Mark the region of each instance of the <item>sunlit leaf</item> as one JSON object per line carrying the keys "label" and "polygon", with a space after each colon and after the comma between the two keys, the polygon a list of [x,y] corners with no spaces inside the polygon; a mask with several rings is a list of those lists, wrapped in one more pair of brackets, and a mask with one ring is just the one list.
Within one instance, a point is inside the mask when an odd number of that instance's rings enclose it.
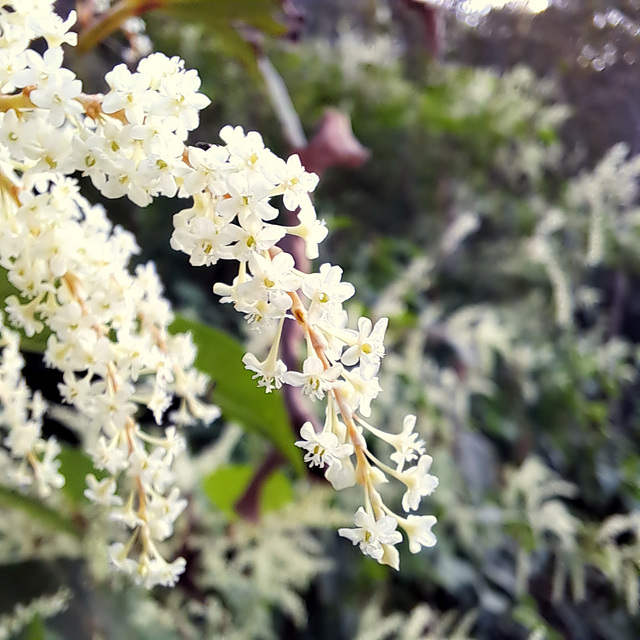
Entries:
{"label": "sunlit leaf", "polygon": [[[234,509],[235,504],[247,487],[255,471],[252,465],[230,465],[218,469],[203,480],[203,490],[212,503],[230,519],[234,519],[238,517]],[[293,499],[293,488],[291,482],[283,472],[275,472],[267,479],[261,489],[260,500],[260,512],[264,513],[276,510],[282,507]]]}
{"label": "sunlit leaf", "polygon": [[59,471],[65,478],[65,484],[62,488],[63,492],[74,506],[79,506],[84,503],[89,503],[88,499],[84,495],[84,491],[86,487],[86,483],[85,479],[87,474],[93,474],[99,481],[107,476],[107,472],[95,469],[90,457],[85,453],[79,449],[67,447],[63,447],[58,457],[61,463]]}
{"label": "sunlit leaf", "polygon": [[[20,346],[21,350],[36,353],[43,353],[46,347],[47,341],[51,332],[46,326],[42,332],[31,337],[27,337],[22,329],[16,329],[12,327],[7,318],[5,318],[5,324],[12,328],[20,334],[21,338]],[[8,272],[4,269],[0,267],[0,299],[4,301],[13,294],[19,298],[20,294],[19,290],[10,283],[7,276]]]}

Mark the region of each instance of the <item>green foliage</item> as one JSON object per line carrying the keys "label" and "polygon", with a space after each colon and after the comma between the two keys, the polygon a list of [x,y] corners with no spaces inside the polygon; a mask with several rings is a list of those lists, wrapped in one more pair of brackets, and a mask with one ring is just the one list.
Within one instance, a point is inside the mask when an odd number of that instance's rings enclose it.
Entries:
{"label": "green foliage", "polygon": [[[45,350],[47,341],[50,334],[50,330],[46,329],[31,337],[27,337],[23,330],[14,328],[8,320],[5,320],[9,327],[20,334],[21,338],[20,346],[22,350],[30,352],[42,354]],[[7,269],[0,268],[0,295],[4,301],[10,296],[15,296],[19,295],[19,291],[9,282],[8,277]]]}
{"label": "green foliage", "polygon": [[[246,489],[255,472],[253,465],[243,465],[235,464],[222,467],[203,479],[202,487],[206,495],[211,501],[230,521],[238,518],[234,505]],[[291,482],[283,472],[275,472],[269,476],[260,489],[260,513],[264,514],[268,512],[277,510],[293,500],[293,488]]]}
{"label": "green foliage", "polygon": [[257,74],[255,55],[252,46],[238,30],[239,26],[255,28],[265,35],[275,37],[283,35],[286,31],[285,26],[274,18],[275,14],[282,9],[282,2],[278,0],[167,0],[160,9],[169,16],[200,27],[216,38],[225,54],[238,58],[253,74]]}
{"label": "green foliage", "polygon": [[59,471],[65,477],[65,484],[61,489],[70,502],[73,507],[80,507],[81,505],[90,503],[84,495],[84,491],[86,487],[85,475],[93,474],[98,481],[107,476],[107,472],[98,470],[94,466],[89,456],[83,451],[77,448],[63,447],[58,457],[61,463]]}
{"label": "green foliage", "polygon": [[519,606],[515,608],[513,613],[514,619],[527,628],[530,632],[540,632],[541,637],[545,640],[562,640],[563,636],[549,627],[545,621],[540,615],[536,609],[536,604],[533,598],[527,597]]}
{"label": "green foliage", "polygon": [[80,532],[74,522],[64,516],[58,511],[47,506],[38,500],[6,488],[0,485],[0,506],[21,511],[48,528],[75,536],[80,538]]}
{"label": "green foliage", "polygon": [[21,640],[46,640],[47,636],[44,623],[42,619],[39,615],[36,615],[26,629],[22,632]]}

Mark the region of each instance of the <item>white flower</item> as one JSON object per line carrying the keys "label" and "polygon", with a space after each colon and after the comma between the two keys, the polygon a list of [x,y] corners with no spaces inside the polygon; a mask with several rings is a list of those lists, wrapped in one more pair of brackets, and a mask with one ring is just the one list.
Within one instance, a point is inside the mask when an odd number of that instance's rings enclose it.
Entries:
{"label": "white flower", "polygon": [[8,148],[12,156],[17,160],[23,160],[26,154],[31,154],[33,151],[37,133],[31,119],[22,115],[18,116],[15,110],[12,109],[4,114],[0,128],[0,142]]}
{"label": "white flower", "polygon": [[210,104],[210,98],[198,92],[201,82],[196,70],[192,69],[169,75],[161,79],[159,91],[161,96],[160,100],[155,102],[153,112],[155,116],[175,118],[183,128],[189,131],[197,128],[199,121],[198,112]]}
{"label": "white flower", "polygon": [[15,457],[25,457],[29,452],[33,450],[41,435],[41,428],[39,424],[34,422],[27,422],[24,424],[13,428],[4,440],[4,443]]}
{"label": "white flower", "polygon": [[399,474],[399,479],[407,486],[407,490],[403,496],[402,501],[403,510],[408,511],[419,509],[421,497],[430,495],[437,487],[439,483],[438,477],[428,474],[433,460],[431,456],[427,455],[422,455],[419,459],[417,465]]}
{"label": "white flower", "polygon": [[36,452],[41,453],[42,459],[33,465],[37,488],[40,497],[45,498],[51,495],[53,489],[58,489],[65,485],[65,478],[59,472],[59,468],[61,464],[57,457],[61,451],[61,447],[52,436],[48,440],[38,442],[36,446]]}
{"label": "white flower", "polygon": [[260,220],[269,221],[275,219],[279,213],[277,209],[269,204],[269,186],[243,174],[231,174],[226,181],[227,193],[225,198],[217,203],[216,212],[230,221],[237,215],[240,225],[245,226],[248,219],[254,217]]}
{"label": "white flower", "polygon": [[274,155],[264,147],[264,143],[260,134],[252,131],[245,134],[243,128],[239,126],[235,127],[227,125],[220,132],[220,137],[226,144],[227,151],[230,156],[230,161],[233,167],[237,169],[245,169],[252,170],[258,168],[266,162],[268,163],[273,162]]}
{"label": "white flower", "polygon": [[306,172],[301,163],[299,156],[295,154],[289,157],[286,162],[280,159],[275,160],[265,168],[265,174],[282,189],[284,206],[291,211],[294,211],[297,207],[306,205],[309,200],[308,194],[314,190],[318,183],[319,179],[316,174]]}
{"label": "white flower", "polygon": [[284,374],[284,381],[291,385],[301,387],[304,394],[309,396],[313,399],[322,399],[326,391],[333,387],[342,370],[341,365],[337,364],[331,366],[325,369],[321,359],[315,356],[310,356],[303,362],[303,372],[290,371]]}
{"label": "white flower", "polygon": [[67,116],[76,117],[82,112],[82,107],[76,99],[82,92],[82,84],[73,73],[65,69],[61,69],[42,80],[38,81],[37,88],[30,92],[30,100],[37,106],[48,111],[48,120],[53,127],[61,127]]}
{"label": "white flower", "polygon": [[109,559],[113,565],[126,574],[133,575],[137,569],[138,565],[134,560],[128,557],[128,550],[124,544],[118,542],[110,544],[107,551]]}
{"label": "white flower", "polygon": [[230,224],[220,216],[201,215],[197,197],[192,209],[184,210],[173,217],[174,231],[169,242],[173,249],[182,251],[190,256],[189,263],[195,266],[208,266],[216,264],[220,258],[232,256],[231,246],[241,238],[242,234],[241,230],[238,226]]}
{"label": "white flower", "polygon": [[351,459],[348,457],[341,460],[341,466],[336,465],[332,465],[327,468],[325,472],[325,477],[331,484],[336,491],[339,491],[354,486],[356,483],[356,475],[355,468]]}
{"label": "white flower", "polygon": [[[276,296],[280,297],[284,295],[288,298],[286,292],[295,291],[300,285],[301,281],[301,277],[294,272],[294,259],[290,254],[283,252],[276,254],[273,259],[268,259],[256,253],[252,253],[249,257],[249,267],[255,283],[260,285],[270,299]],[[287,308],[291,305],[288,303]]]}
{"label": "white flower", "polygon": [[[232,246],[231,250],[235,258],[239,261],[243,261],[248,260],[254,253],[262,257],[261,253],[267,251],[276,245],[276,243],[286,235],[286,231],[283,227],[262,222],[262,220],[256,216],[252,216],[247,219],[242,227],[237,227],[239,233],[239,237],[236,243]],[[277,255],[289,256],[289,254],[282,253]]]}
{"label": "white flower", "polygon": [[86,498],[96,503],[105,506],[120,506],[124,503],[119,496],[115,495],[116,487],[115,477],[109,476],[98,481],[93,474],[86,475],[86,482],[89,487],[83,491]]}
{"label": "white flower", "polygon": [[358,544],[363,553],[379,561],[383,559],[385,552],[382,545],[395,545],[402,540],[401,534],[396,530],[398,522],[393,516],[385,516],[376,521],[373,516],[360,507],[354,517],[355,529],[342,528],[338,530],[339,535],[351,540],[354,545]]}
{"label": "white flower", "polygon": [[379,368],[381,358],[383,358],[385,353],[384,342],[384,337],[388,322],[388,318],[384,317],[379,319],[373,327],[370,319],[363,317],[358,320],[358,332],[353,332],[355,335],[355,342],[343,352],[341,359],[342,363],[347,366],[352,366],[360,362],[362,371],[375,375]]}
{"label": "white flower", "polygon": [[215,195],[217,191],[216,186],[221,181],[224,171],[229,168],[226,163],[229,157],[228,150],[224,147],[212,145],[206,149],[202,149],[197,147],[189,147],[188,152],[189,163],[192,169],[184,178],[184,187],[186,192],[190,195],[196,195],[202,193],[206,187]]}
{"label": "white flower", "polygon": [[274,389],[280,389],[282,385],[284,375],[287,371],[286,366],[282,360],[270,358],[268,358],[263,362],[258,361],[255,355],[251,353],[247,353],[243,356],[242,361],[246,368],[256,373],[252,377],[253,380],[258,379],[258,387],[264,387],[266,393],[270,393]]}
{"label": "white flower", "polygon": [[66,43],[75,46],[77,42],[77,33],[69,31],[76,21],[77,15],[75,10],[69,12],[68,16],[64,21],[61,17],[53,13],[40,20],[35,16],[31,15],[28,22],[31,28],[40,36],[46,39],[48,47],[53,48],[57,48]]}
{"label": "white flower", "polygon": [[347,382],[344,387],[346,398],[351,406],[358,409],[363,416],[368,417],[372,414],[370,404],[381,392],[381,388],[377,377],[372,375],[371,371],[367,372],[362,372],[362,366],[349,371],[344,371],[343,376]]}
{"label": "white flower", "polygon": [[337,436],[330,431],[324,430],[320,433],[316,433],[311,422],[305,422],[300,430],[300,434],[303,439],[295,443],[295,445],[307,451],[303,459],[311,466],[325,466],[329,467],[336,466],[340,469],[343,465],[343,461],[351,456],[354,450],[352,445],[348,443],[342,445]]}
{"label": "white flower", "polygon": [[355,287],[350,283],[341,281],[342,271],[340,267],[326,263],[320,266],[319,272],[308,275],[303,281],[302,290],[304,294],[311,302],[309,309],[309,320],[313,323],[323,319],[332,325],[332,317],[342,310],[341,304],[355,294]]}
{"label": "white flower", "polygon": [[425,444],[423,440],[418,440],[418,435],[413,431],[416,421],[416,416],[410,414],[405,417],[403,421],[403,428],[401,433],[396,435],[390,436],[385,439],[396,448],[396,452],[390,455],[391,460],[397,464],[398,470],[402,470],[404,463],[409,462],[425,452]]}
{"label": "white flower", "polygon": [[325,221],[317,219],[315,210],[311,203],[308,202],[303,204],[297,214],[300,224],[287,228],[287,233],[300,237],[305,241],[305,254],[308,259],[312,260],[318,258],[319,254],[318,246],[326,237],[328,233]]}
{"label": "white flower", "polygon": [[166,562],[162,557],[157,557],[152,559],[148,559],[144,564],[140,564],[138,570],[139,575],[138,582],[144,584],[145,588],[150,589],[156,586],[174,587],[178,581],[181,574],[185,572],[186,562],[184,558],[180,557],[170,563]]}
{"label": "white flower", "polygon": [[422,547],[433,547],[437,541],[436,537],[431,530],[433,526],[438,522],[434,515],[420,516],[409,515],[407,519],[399,519],[400,525],[406,533],[409,541],[409,548],[411,553],[415,554],[419,552]]}
{"label": "white flower", "polygon": [[125,64],[119,64],[105,75],[105,80],[112,90],[103,98],[102,107],[103,113],[112,114],[123,109],[128,122],[132,124],[142,123],[145,115],[145,107],[152,93],[149,89],[148,79],[144,75],[137,73],[131,73]]}

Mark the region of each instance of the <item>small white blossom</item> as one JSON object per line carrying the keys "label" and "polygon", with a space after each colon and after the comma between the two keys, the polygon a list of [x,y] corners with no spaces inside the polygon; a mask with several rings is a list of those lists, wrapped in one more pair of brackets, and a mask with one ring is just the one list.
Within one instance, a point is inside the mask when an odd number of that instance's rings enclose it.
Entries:
{"label": "small white blossom", "polygon": [[119,506],[123,504],[122,498],[115,494],[116,486],[115,480],[111,475],[98,481],[93,474],[87,474],[86,481],[88,487],[84,492],[85,497],[95,503],[105,506]]}
{"label": "small white blossom", "polygon": [[400,474],[399,479],[407,486],[407,490],[404,494],[402,500],[403,509],[408,512],[419,508],[421,497],[430,495],[437,487],[439,483],[438,477],[428,474],[433,460],[431,456],[427,455],[421,455],[416,466],[406,470]]}
{"label": "small white blossom", "polygon": [[385,552],[383,545],[395,545],[402,541],[402,535],[396,530],[398,522],[395,517],[385,516],[377,520],[360,506],[354,517],[355,529],[343,528],[338,530],[339,535],[349,539],[354,545],[358,544],[363,553],[379,561],[383,559]]}
{"label": "small white blossom", "polygon": [[397,464],[399,471],[403,468],[404,463],[409,462],[415,459],[420,455],[424,453],[425,448],[425,444],[423,440],[419,440],[418,434],[414,432],[416,417],[413,415],[407,415],[403,421],[403,428],[400,434],[391,436],[386,440],[395,447],[397,451],[390,455],[391,460]]}
{"label": "small white blossom", "polygon": [[256,373],[252,377],[252,379],[257,379],[259,387],[264,387],[266,393],[270,393],[274,389],[280,389],[282,385],[284,375],[287,371],[286,366],[282,360],[278,359],[272,362],[268,359],[263,362],[258,361],[254,354],[246,353],[243,357],[242,361],[246,368]]}
{"label": "small white blossom", "polygon": [[318,246],[326,237],[328,233],[325,221],[317,219],[315,210],[311,203],[307,202],[302,204],[300,209],[297,213],[299,224],[295,226],[287,228],[287,233],[297,236],[303,239],[305,243],[305,254],[308,259],[312,260],[318,258],[319,254]]}
{"label": "small white blossom", "polygon": [[437,540],[431,529],[437,522],[436,517],[431,515],[425,516],[419,516],[409,515],[407,519],[399,519],[400,525],[406,533],[409,541],[409,548],[411,553],[415,554],[419,552],[422,547],[432,547],[436,544]]}
{"label": "small white blossom", "polygon": [[310,356],[304,361],[302,373],[294,371],[289,371],[284,375],[284,379],[289,385],[301,387],[304,394],[309,396],[313,399],[322,399],[327,391],[334,386],[342,370],[341,365],[337,364],[331,366],[326,369],[320,359],[315,356]]}
{"label": "small white blossom", "polygon": [[354,343],[343,352],[341,359],[342,363],[347,366],[353,366],[359,362],[361,366],[361,371],[375,375],[379,369],[380,361],[384,356],[385,352],[384,343],[384,336],[388,323],[388,318],[383,317],[378,320],[374,327],[370,319],[362,317],[358,321],[358,332],[353,332],[354,338]]}
{"label": "small white blossom", "polygon": [[295,445],[304,449],[308,452],[304,455],[304,461],[308,463],[311,467],[316,466],[325,466],[329,467],[336,466],[341,469],[343,465],[343,460],[347,459],[352,455],[354,450],[352,444],[341,444],[337,436],[332,432],[325,430],[317,434],[311,422],[305,422],[300,430],[300,434],[303,439],[295,443]]}
{"label": "small white blossom", "polygon": [[326,320],[330,325],[334,316],[342,310],[341,304],[354,295],[355,289],[351,283],[341,281],[342,271],[340,267],[326,263],[320,266],[319,273],[310,274],[303,280],[302,289],[305,296],[311,301],[309,309],[309,318],[312,323],[321,320]]}
{"label": "small white blossom", "polygon": [[283,202],[286,208],[293,212],[298,207],[304,206],[309,202],[308,194],[314,190],[319,180],[316,174],[306,172],[301,163],[299,156],[295,154],[289,157],[286,162],[280,159],[277,159],[270,163],[266,169],[265,173],[274,183],[278,184],[283,193]]}

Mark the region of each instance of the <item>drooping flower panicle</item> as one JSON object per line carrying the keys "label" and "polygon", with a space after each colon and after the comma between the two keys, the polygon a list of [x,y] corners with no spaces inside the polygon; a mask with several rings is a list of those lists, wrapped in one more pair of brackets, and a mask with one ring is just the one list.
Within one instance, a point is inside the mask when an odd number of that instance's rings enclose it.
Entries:
{"label": "drooping flower panicle", "polygon": [[[316,273],[304,274],[277,244],[288,234],[303,239],[307,258],[314,259],[328,230],[317,218],[310,196],[319,179],[305,170],[297,154],[284,161],[265,147],[260,134],[228,126],[219,133],[224,144],[203,148],[186,146],[187,135],[198,125],[198,112],[208,104],[195,71],[185,70],[183,61],[156,53],[142,60],[134,72],[120,64],[106,75],[107,95],[84,95],[81,82],[63,64],[62,44],[75,45],[74,12],[64,21],[53,12],[53,0],[4,1],[0,10],[0,264],[20,294],[5,301],[9,321],[30,336],[50,329],[44,361],[62,373],[61,398],[87,419],[82,438],[96,468],[108,474],[100,480],[89,474],[85,496],[109,511],[111,518],[129,531],[127,540],[114,542],[108,553],[114,565],[148,587],[175,584],[185,565],[183,558],[168,563],[158,548],[187,504],[174,486],[171,464],[185,445],[176,429],[200,420],[210,423],[220,411],[202,400],[209,381],[194,369],[195,349],[189,336],[168,334],[172,314],[152,264],[128,270],[130,259],[138,250],[132,235],[110,223],[102,208],[88,204],[71,175],[81,173],[107,198],[125,197],[142,207],[158,196],[192,198],[192,205],[175,215],[171,247],[187,254],[192,265],[212,265],[221,260],[237,261],[239,271],[231,284],[218,283],[213,287],[223,303],[232,303],[257,333],[277,327],[276,336],[265,361],[247,353],[242,361],[268,393],[284,384],[296,385],[312,400],[326,400],[325,422],[318,434],[306,423],[299,442],[308,463],[325,467],[327,478],[338,490],[358,483],[364,490],[364,506],[355,514],[356,529],[340,532],[378,561],[398,567],[399,524],[408,533],[411,550],[432,545],[431,520],[402,519],[387,507],[376,487],[390,477],[407,485],[402,508],[413,511],[438,483],[428,472],[432,460],[413,431],[415,418],[406,418],[401,434],[389,434],[368,424],[372,402],[381,391],[377,375],[383,355],[387,319],[358,318],[353,329],[342,305],[356,293],[338,265],[322,264]],[[38,395],[24,396],[22,433],[7,419],[5,446],[14,458],[26,458],[42,493],[60,484],[56,463],[57,444],[41,440],[38,424],[43,410]],[[283,323],[296,321],[304,333],[307,351],[301,371],[289,371],[278,356]],[[364,431],[392,445],[395,470],[370,453]],[[139,408],[148,408],[162,429],[160,436],[143,431],[138,420]],[[278,200],[298,217],[299,224],[288,227],[278,224]],[[41,55],[29,48],[32,41],[43,37],[49,46]],[[5,356],[15,369],[18,360],[6,346]],[[178,410],[167,411],[177,397]]]}

